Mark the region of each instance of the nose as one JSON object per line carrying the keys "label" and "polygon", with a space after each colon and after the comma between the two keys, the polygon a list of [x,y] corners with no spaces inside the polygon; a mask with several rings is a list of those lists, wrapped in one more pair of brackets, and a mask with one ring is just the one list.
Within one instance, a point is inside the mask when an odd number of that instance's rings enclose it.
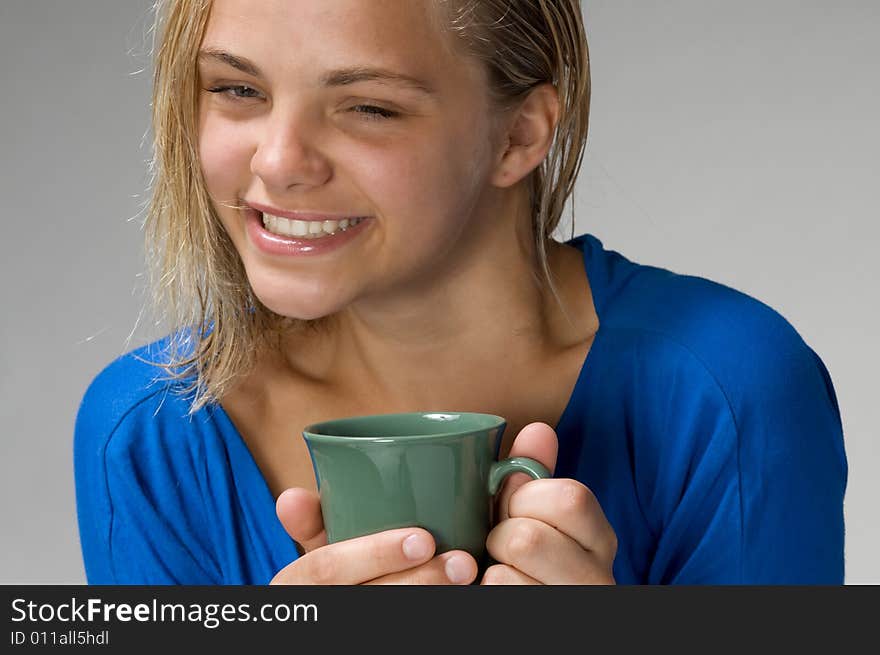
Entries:
{"label": "nose", "polygon": [[331,174],[331,168],[327,159],[316,146],[319,130],[310,127],[302,117],[294,117],[291,112],[283,113],[279,110],[267,120],[261,133],[256,151],[251,160],[251,172],[260,178],[268,191],[272,192],[285,191],[295,186],[319,186],[327,181]]}

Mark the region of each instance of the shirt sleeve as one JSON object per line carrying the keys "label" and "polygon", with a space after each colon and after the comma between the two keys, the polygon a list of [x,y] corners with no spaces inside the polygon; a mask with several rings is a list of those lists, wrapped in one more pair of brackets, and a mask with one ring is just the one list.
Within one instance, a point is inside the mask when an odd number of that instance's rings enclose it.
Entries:
{"label": "shirt sleeve", "polygon": [[74,463],[78,520],[85,571],[89,584],[150,585],[175,584],[222,584],[220,571],[210,549],[210,535],[193,470],[194,459],[184,446],[183,433],[168,434],[174,431],[153,411],[156,395],[148,396],[129,407],[118,408],[118,401],[98,378],[86,393],[77,416],[74,439]]}
{"label": "shirt sleeve", "polygon": [[657,422],[654,474],[643,491],[647,513],[653,523],[657,544],[649,572],[650,584],[844,584],[844,527],[843,504],[848,472],[838,402],[826,366],[792,329],[742,349],[735,375],[710,370],[699,358],[692,358],[688,366],[702,368],[698,378],[693,370],[671,377],[662,401],[664,417]]}

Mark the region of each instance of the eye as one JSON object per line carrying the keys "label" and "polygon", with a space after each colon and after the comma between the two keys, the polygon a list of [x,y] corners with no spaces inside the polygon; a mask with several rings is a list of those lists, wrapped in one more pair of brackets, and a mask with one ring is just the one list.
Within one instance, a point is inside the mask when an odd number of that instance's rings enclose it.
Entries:
{"label": "eye", "polygon": [[[258,97],[259,92],[252,88],[245,85],[219,85],[204,90],[210,93],[217,94],[231,101],[239,101]],[[361,115],[365,120],[372,121],[382,121],[392,119],[400,115],[398,112],[371,105],[357,105],[349,110]]]}
{"label": "eye", "polygon": [[383,121],[397,117],[399,113],[379,107],[370,105],[357,105],[350,110],[356,113],[362,114],[366,120],[375,121]]}
{"label": "eye", "polygon": [[239,95],[239,93],[250,93],[257,94],[258,92],[250,87],[243,85],[221,85],[206,89],[207,92],[218,94],[232,100],[239,100],[257,97],[253,95]]}

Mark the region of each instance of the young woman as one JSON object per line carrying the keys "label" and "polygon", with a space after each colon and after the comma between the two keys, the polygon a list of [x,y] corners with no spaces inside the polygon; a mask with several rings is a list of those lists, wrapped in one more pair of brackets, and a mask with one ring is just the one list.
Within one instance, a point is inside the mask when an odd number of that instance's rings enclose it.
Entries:
{"label": "young woman", "polygon": [[[175,329],[168,337],[121,357],[96,377],[84,397],[76,425],[75,460],[79,525],[88,581],[121,584],[402,583],[453,584],[843,583],[843,505],[847,468],[837,400],[824,363],[780,314],[751,297],[711,281],[629,261],[587,233],[562,243],[552,239],[578,171],[587,135],[590,92],[587,42],[577,0],[424,0],[400,3],[347,0],[168,0],[157,3],[154,103],[154,180],[146,230],[157,292]],[[488,412],[508,418],[501,454],[534,456],[555,472],[551,480],[510,479],[499,500],[499,519],[486,544],[496,563],[479,576],[473,557],[461,551],[438,553],[429,533],[414,526],[327,545],[313,472],[301,430],[312,422],[341,416],[424,410]]]}

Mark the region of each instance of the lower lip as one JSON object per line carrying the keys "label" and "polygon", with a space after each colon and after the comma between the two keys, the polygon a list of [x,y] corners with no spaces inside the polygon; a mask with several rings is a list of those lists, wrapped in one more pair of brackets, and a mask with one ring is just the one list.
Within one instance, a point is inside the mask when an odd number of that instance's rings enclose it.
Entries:
{"label": "lower lip", "polygon": [[356,225],[334,234],[311,239],[304,239],[279,235],[269,231],[262,225],[262,213],[248,208],[246,218],[248,235],[253,244],[261,251],[270,255],[293,256],[311,256],[324,254],[335,251],[357,238],[372,224],[372,218],[365,218]]}

